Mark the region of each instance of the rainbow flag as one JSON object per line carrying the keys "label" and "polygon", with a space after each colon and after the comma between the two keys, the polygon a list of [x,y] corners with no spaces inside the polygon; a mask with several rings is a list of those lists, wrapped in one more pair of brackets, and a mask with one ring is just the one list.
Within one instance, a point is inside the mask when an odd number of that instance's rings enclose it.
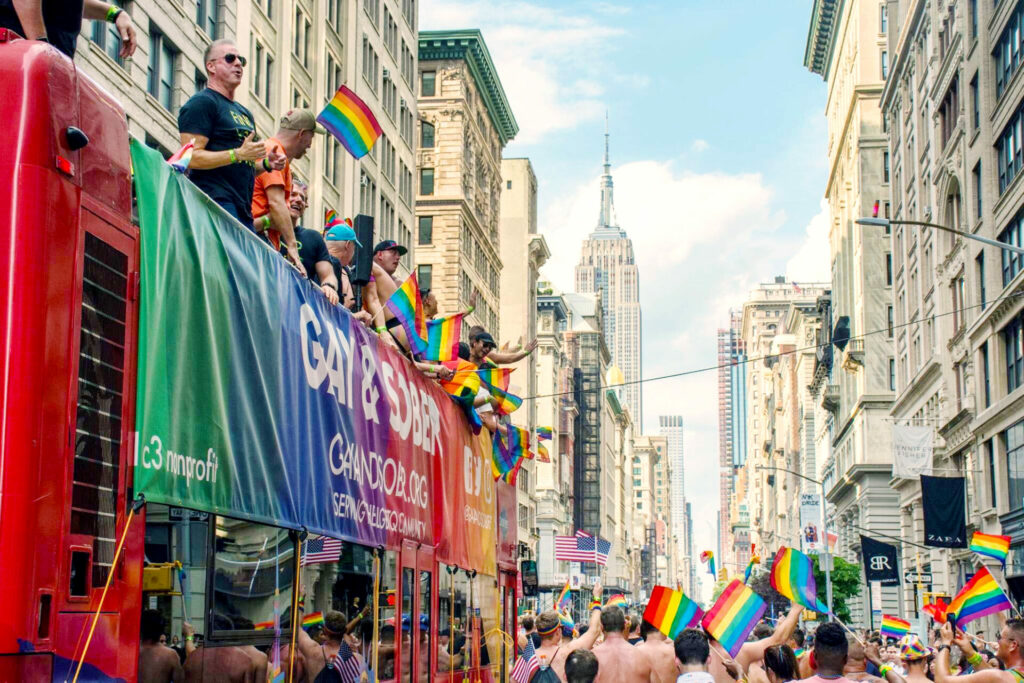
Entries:
{"label": "rainbow flag", "polygon": [[794,654],[797,659],[801,658],[805,653],[806,655],[807,650],[803,648],[796,648],[798,649],[794,650]]}
{"label": "rainbow flag", "polygon": [[495,481],[501,479],[513,485],[525,455],[524,446],[521,440],[521,433],[525,431],[509,425],[506,436],[502,435],[499,430],[494,433],[492,441],[492,471]]}
{"label": "rainbow flag", "polygon": [[654,586],[642,618],[654,626],[668,638],[673,639],[685,628],[696,627],[699,623],[704,613],[700,606],[680,591],[661,586]]}
{"label": "rainbow flag", "polygon": [[951,620],[954,626],[957,627],[984,616],[1013,608],[1012,604],[1003,592],[999,585],[986,568],[982,566],[954,598],[947,609],[947,620]]}
{"label": "rainbow flag", "polygon": [[946,614],[948,606],[942,598],[938,598],[936,603],[925,604],[921,609],[933,618],[933,620],[940,624],[945,624],[947,620],[946,618]]}
{"label": "rainbow flag", "polygon": [[495,386],[491,386],[490,391],[491,397],[497,400],[497,404],[495,407],[495,411],[502,415],[509,415],[521,406],[523,399],[516,396]]}
{"label": "rainbow flag", "polygon": [[342,85],[315,119],[333,136],[338,139],[353,157],[359,159],[367,154],[381,134],[382,130],[373,114],[367,106],[354,92]]}
{"label": "rainbow flag", "polygon": [[324,618],[322,612],[315,612],[304,616],[302,620],[302,626],[304,629],[308,629],[314,626],[323,625],[324,623]]}
{"label": "rainbow flag", "polygon": [[324,226],[323,232],[326,232],[332,228],[344,224],[348,224],[351,228],[351,222],[349,219],[343,220],[339,217],[336,211],[332,209],[328,209],[325,213]]}
{"label": "rainbow flag", "polygon": [[566,612],[560,612],[560,621],[563,629],[563,633],[575,634],[575,624],[572,619],[570,615]]}
{"label": "rainbow flag", "polygon": [[571,602],[571,594],[569,581],[567,581],[561,592],[555,602],[555,604],[559,609],[568,607]]}
{"label": "rainbow flag", "polygon": [[455,371],[452,379],[440,382],[442,387],[450,395],[458,397],[464,395],[474,398],[481,387],[479,376],[476,372],[476,367],[473,363],[460,359],[443,362],[445,366]]}
{"label": "rainbow flag", "polygon": [[549,451],[546,446],[542,443],[538,443],[537,448],[537,461],[544,463],[551,463]]}
{"label": "rainbow flag", "polygon": [[980,555],[991,557],[1000,561],[1004,567],[1008,554],[1010,541],[1010,537],[1003,535],[991,535],[976,531],[972,536],[969,548],[972,551]]}
{"label": "rainbow flag", "polygon": [[460,407],[465,415],[471,429],[475,435],[479,434],[483,426],[482,421],[474,405],[476,394],[472,391],[465,390],[461,395],[451,395],[452,400]]}
{"label": "rainbow flag", "polygon": [[701,562],[709,565],[709,572],[712,576],[716,576],[715,567],[714,554],[711,550],[706,550],[701,553],[700,558]]}
{"label": "rainbow flag", "polygon": [[194,139],[183,146],[167,159],[167,163],[176,170],[183,173],[189,168],[193,154],[194,148]]}
{"label": "rainbow flag", "polygon": [[511,368],[500,368],[489,363],[484,366],[481,366],[478,370],[482,382],[490,388],[498,388],[503,392],[507,392],[509,385],[509,376],[512,370]]}
{"label": "rainbow flag", "polygon": [[772,587],[784,596],[809,609],[824,613],[828,613],[828,608],[817,596],[816,582],[814,578],[812,561],[808,556],[794,549],[783,547],[778,552],[772,565],[770,581]]}
{"label": "rainbow flag", "polygon": [[537,436],[539,440],[548,440],[552,439],[553,432],[552,427],[546,426],[541,426],[536,429]]}
{"label": "rainbow flag", "polygon": [[761,563],[760,557],[756,555],[753,555],[750,560],[745,570],[744,577],[744,583],[748,583],[754,566]]}
{"label": "rainbow flag", "polygon": [[910,627],[910,622],[895,616],[887,615],[883,614],[882,623],[879,633],[883,639],[888,638],[901,639],[909,633]]}
{"label": "rainbow flag", "polygon": [[462,312],[447,317],[426,321],[426,347],[422,355],[425,360],[450,361],[457,359],[463,316]]}
{"label": "rainbow flag", "polygon": [[766,602],[738,579],[734,579],[724,590],[715,604],[703,617],[701,624],[710,635],[719,641],[732,657],[736,656],[746,638],[763,615],[766,609]]}
{"label": "rainbow flag", "polygon": [[409,342],[411,351],[415,354],[422,354],[426,345],[425,339],[427,335],[420,292],[415,272],[411,274],[386,302],[385,307],[399,320],[406,332]]}
{"label": "rainbow flag", "polygon": [[617,594],[610,597],[605,604],[605,608],[612,607],[617,607],[621,609],[627,608],[628,602],[623,594]]}
{"label": "rainbow flag", "polygon": [[254,630],[264,630],[269,629],[274,627],[274,621],[265,621],[263,622],[259,622],[254,625]]}

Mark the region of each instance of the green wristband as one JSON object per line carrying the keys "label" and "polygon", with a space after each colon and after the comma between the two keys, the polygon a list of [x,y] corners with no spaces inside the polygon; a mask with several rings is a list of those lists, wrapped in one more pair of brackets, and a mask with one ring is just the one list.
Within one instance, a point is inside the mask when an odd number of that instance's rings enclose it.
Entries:
{"label": "green wristband", "polygon": [[235,150],[231,149],[230,151],[229,149],[229,156],[231,163],[237,163],[238,161]]}
{"label": "green wristband", "polygon": [[112,23],[116,22],[117,18],[123,10],[117,6],[111,5],[108,9],[105,18],[105,22]]}
{"label": "green wristband", "polygon": [[983,659],[980,653],[975,652],[967,658],[968,663],[973,666],[977,666],[977,665],[982,663]]}
{"label": "green wristband", "polygon": [[885,677],[888,672],[893,670],[892,666],[888,664],[883,664],[878,668],[882,676]]}

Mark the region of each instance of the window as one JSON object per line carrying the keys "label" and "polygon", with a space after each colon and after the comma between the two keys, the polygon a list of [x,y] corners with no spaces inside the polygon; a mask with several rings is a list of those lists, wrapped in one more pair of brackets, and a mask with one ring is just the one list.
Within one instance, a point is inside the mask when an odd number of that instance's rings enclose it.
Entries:
{"label": "window", "polygon": [[378,93],[379,87],[378,83],[379,65],[379,57],[369,41],[368,37],[364,34],[363,38],[362,55],[362,73],[363,77],[370,86],[374,94]]}
{"label": "window", "polygon": [[418,219],[419,232],[418,230],[418,245],[428,245],[432,244],[432,238],[433,216],[420,216]]}
{"label": "window", "polygon": [[398,55],[398,29],[395,21],[386,5],[384,6],[384,14],[383,39],[385,47],[394,58]]}
{"label": "window", "polygon": [[970,86],[972,105],[972,127],[974,131],[980,130],[980,95],[978,77],[977,71],[970,82]]}
{"label": "window", "polygon": [[414,56],[403,38],[401,44],[401,71],[402,77],[406,84],[411,87],[415,68]]}
{"label": "window", "polygon": [[435,126],[425,121],[421,121],[421,148],[435,148]]}
{"label": "window", "polygon": [[976,257],[976,270],[979,286],[978,292],[979,296],[979,302],[982,310],[984,310],[987,304],[985,276],[985,264],[984,253],[982,250]]}
{"label": "window", "polygon": [[414,146],[412,143],[413,138],[414,118],[412,112],[407,105],[403,98],[400,107],[400,136],[410,147]]}
{"label": "window", "polygon": [[[1001,252],[1002,268],[1002,281],[1003,287],[1007,286],[1010,282],[1021,270],[1024,263],[1024,255],[1003,248]],[[996,240],[1020,247],[1024,236],[1024,212],[1020,212],[1012,219],[1010,223],[999,235]]]}
{"label": "window", "polygon": [[942,146],[944,149],[957,125],[959,114],[959,94],[958,77],[954,77],[951,82],[941,103],[939,109],[941,128],[941,140]]}
{"label": "window", "polygon": [[888,73],[888,52],[883,50],[881,53],[881,77],[884,81],[887,77]]}
{"label": "window", "polygon": [[327,23],[337,32],[341,30],[342,4],[343,0],[327,0]]}
{"label": "window", "polygon": [[380,18],[380,0],[364,0],[362,2],[364,11],[371,20],[374,26],[379,26]]}
{"label": "window", "polygon": [[1020,171],[1022,167],[1021,138],[1022,111],[1018,109],[997,139],[995,145],[997,154],[999,190],[1001,195]]}
{"label": "window", "polygon": [[308,68],[309,64],[308,58],[309,52],[309,37],[311,30],[311,25],[301,8],[297,5],[295,11],[295,24],[293,28],[293,53],[299,60],[303,66]]}
{"label": "window", "polygon": [[206,73],[196,68],[194,76],[194,92],[197,93],[206,88],[208,83]]}
{"label": "window", "polygon": [[892,254],[887,252],[885,256],[886,266],[886,283],[889,287],[893,284],[893,267]]}
{"label": "window", "polygon": [[365,171],[361,171],[360,176],[360,212],[367,215],[376,216],[376,183]]}
{"label": "window", "polygon": [[1022,13],[1024,13],[1024,6],[1019,5],[1014,10],[996,44],[993,53],[996,65],[996,92],[998,98],[1002,95],[1020,64],[1022,55]]}
{"label": "window", "polygon": [[989,407],[991,403],[990,374],[988,347],[987,340],[981,347],[981,360],[983,379],[983,389],[984,407]]}
{"label": "window", "polygon": [[888,183],[890,182],[890,153],[887,151],[883,151],[883,182]]}
{"label": "window", "polygon": [[421,96],[427,97],[428,96],[435,96],[436,72],[432,71],[425,71],[421,73]]}
{"label": "window", "polygon": [[402,0],[402,14],[408,26],[415,31],[416,29],[415,23],[416,11],[415,4],[416,6],[415,0]]}
{"label": "window", "polygon": [[429,290],[432,286],[432,265],[428,264],[422,264],[417,266],[417,281],[421,291]]}
{"label": "window", "polygon": [[894,334],[894,309],[893,305],[887,305],[887,334],[888,338],[893,338]]}
{"label": "window", "polygon": [[255,0],[254,4],[262,9],[264,13],[268,18],[273,19],[273,0]]}
{"label": "window", "polygon": [[889,358],[889,391],[895,391],[896,387],[896,362],[894,358]]}
{"label": "window", "polygon": [[392,120],[396,120],[397,102],[397,87],[391,78],[389,70],[385,68],[383,71],[382,96],[382,104],[385,111]]}
{"label": "window", "polygon": [[977,37],[978,29],[978,13],[977,0],[968,0],[969,10],[969,17],[970,24],[969,28],[970,36],[972,39]]}
{"label": "window", "polygon": [[326,60],[326,67],[325,72],[327,80],[326,89],[327,94],[333,96],[342,84],[342,70],[340,60],[336,59],[332,53],[328,50]]}
{"label": "window", "polygon": [[966,301],[964,276],[962,272],[951,281],[952,311],[953,323],[955,332],[962,330],[966,322],[965,307]]}
{"label": "window", "polygon": [[338,174],[340,166],[340,154],[341,146],[337,139],[332,136],[326,136],[326,141],[324,174],[331,184],[336,186],[338,182]]}
{"label": "window", "polygon": [[[114,61],[123,67],[124,61],[120,58],[121,40],[117,27],[113,24],[102,20],[97,19],[92,21],[92,28],[91,39]],[[123,8],[123,0],[116,0],[113,5]]]}
{"label": "window", "polygon": [[210,38],[215,40],[218,38],[217,31],[217,23],[220,0],[197,0],[196,5],[196,23]]}
{"label": "window", "polygon": [[976,218],[980,219],[982,217],[983,203],[982,174],[981,161],[979,160],[974,167],[972,171],[972,181],[975,198],[976,212]]}
{"label": "window", "polygon": [[162,106],[169,111],[173,111],[174,71],[178,52],[166,39],[164,35],[154,29],[151,34],[151,43],[148,92],[159,101]]}
{"label": "window", "polygon": [[1024,313],[1020,313],[1001,331],[1004,341],[1005,348],[1007,393],[1011,393],[1024,384]]}
{"label": "window", "polygon": [[434,168],[420,168],[420,195],[434,195]]}
{"label": "window", "polygon": [[1011,510],[1016,510],[1024,507],[1024,419],[1008,428],[1002,435],[1006,452],[1007,463],[1008,489]]}
{"label": "window", "polygon": [[884,34],[887,33],[887,5],[884,1],[880,7],[880,33]]}

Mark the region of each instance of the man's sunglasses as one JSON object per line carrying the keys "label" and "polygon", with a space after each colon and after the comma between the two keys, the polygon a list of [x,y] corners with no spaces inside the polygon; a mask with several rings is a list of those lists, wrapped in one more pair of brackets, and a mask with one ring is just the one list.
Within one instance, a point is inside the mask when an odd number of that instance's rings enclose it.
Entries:
{"label": "man's sunglasses", "polygon": [[237,54],[232,53],[228,53],[223,56],[224,61],[229,64],[233,64],[237,58],[240,63],[243,68],[247,65],[247,61],[245,57]]}

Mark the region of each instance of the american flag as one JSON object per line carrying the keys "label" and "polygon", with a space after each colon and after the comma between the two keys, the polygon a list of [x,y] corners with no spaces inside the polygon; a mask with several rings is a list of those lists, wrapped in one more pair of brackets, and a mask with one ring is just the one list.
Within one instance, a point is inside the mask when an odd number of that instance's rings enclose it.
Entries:
{"label": "american flag", "polygon": [[518,683],[529,683],[530,678],[540,669],[540,663],[534,648],[532,639],[527,637],[527,643],[522,655],[516,662],[511,674],[512,680]]}
{"label": "american flag", "polygon": [[354,683],[359,680],[361,666],[358,659],[352,651],[347,642],[343,640],[338,653],[334,658],[332,665],[338,672],[342,683]]}
{"label": "american flag", "polygon": [[319,563],[330,562],[337,562],[340,558],[342,547],[342,541],[324,536],[320,536],[308,540],[304,542],[302,550],[301,565],[305,566]]}
{"label": "american flag", "polygon": [[611,542],[599,537],[597,538],[596,561],[599,565],[607,565],[608,560],[611,549]]}
{"label": "american flag", "polygon": [[592,562],[606,566],[611,548],[610,542],[590,534],[579,529],[574,536],[555,536],[555,559],[560,561],[581,562]]}

